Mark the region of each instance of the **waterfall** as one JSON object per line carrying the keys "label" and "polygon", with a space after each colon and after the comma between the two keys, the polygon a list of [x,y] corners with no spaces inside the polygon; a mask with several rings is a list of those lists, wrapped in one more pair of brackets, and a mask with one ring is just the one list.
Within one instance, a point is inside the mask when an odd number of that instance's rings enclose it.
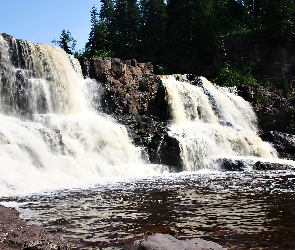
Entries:
{"label": "waterfall", "polygon": [[165,86],[167,94],[166,98],[171,110],[173,120],[169,132],[170,136],[176,138],[179,142],[184,171],[193,171],[203,168],[219,168],[215,162],[215,160],[222,158],[260,157],[268,159],[272,159],[276,157],[276,153],[272,147],[267,143],[262,141],[257,135],[257,126],[256,117],[249,103],[244,100],[235,93],[232,89],[216,86],[203,77],[200,77],[193,85],[182,75],[174,75],[170,76],[162,76],[162,80]]}
{"label": "waterfall", "polygon": [[67,54],[60,48],[18,40],[6,35],[0,35],[0,118],[1,122],[0,131],[0,187],[1,195],[15,194],[68,187],[74,185],[85,183],[96,182],[102,177],[117,176],[133,176],[151,174],[155,174],[156,170],[150,165],[144,164],[141,159],[139,149],[133,146],[127,134],[125,127],[116,123],[110,118],[96,112],[93,106],[93,97],[97,83],[89,79],[84,80],[79,63],[73,56]]}

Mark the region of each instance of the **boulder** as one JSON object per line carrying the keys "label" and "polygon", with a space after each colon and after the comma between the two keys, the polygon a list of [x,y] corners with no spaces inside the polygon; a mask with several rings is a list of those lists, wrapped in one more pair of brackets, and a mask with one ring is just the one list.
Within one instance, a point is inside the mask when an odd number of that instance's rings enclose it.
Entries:
{"label": "boulder", "polygon": [[126,250],[179,250],[183,249],[190,250],[220,250],[225,249],[220,245],[211,241],[207,241],[202,239],[197,238],[185,240],[179,240],[172,236],[167,234],[162,234],[158,233],[151,236],[144,240],[138,240],[136,241],[132,244],[123,248]]}

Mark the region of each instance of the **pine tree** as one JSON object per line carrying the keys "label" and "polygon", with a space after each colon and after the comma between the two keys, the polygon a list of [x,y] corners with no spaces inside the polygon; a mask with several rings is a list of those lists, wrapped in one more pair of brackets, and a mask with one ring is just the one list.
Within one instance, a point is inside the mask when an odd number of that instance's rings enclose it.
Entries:
{"label": "pine tree", "polygon": [[115,42],[115,46],[118,56],[125,56],[129,53],[136,50],[138,43],[140,16],[139,7],[136,0],[115,0],[114,18]]}
{"label": "pine tree", "polygon": [[69,30],[67,31],[66,32],[63,28],[61,35],[60,36],[60,40],[57,41],[55,38],[52,42],[52,43],[57,45],[59,46],[67,52],[67,53],[72,54],[74,53],[76,44],[77,41],[73,38]]}
{"label": "pine tree", "polygon": [[167,23],[167,19],[168,17],[166,11],[166,6],[163,0],[140,0],[141,12],[141,35],[140,39],[143,47],[151,49],[153,54],[162,49],[163,49],[165,36],[165,32]]}
{"label": "pine tree", "polygon": [[88,57],[92,57],[99,48],[98,47],[96,41],[97,37],[98,23],[98,17],[99,15],[96,7],[94,6],[93,6],[90,12],[91,14],[91,20],[90,18],[91,26],[91,30],[89,36],[88,41],[85,46],[85,55]]}
{"label": "pine tree", "polygon": [[277,40],[284,41],[290,41],[295,38],[295,4],[294,0],[284,0],[280,1],[270,0],[262,0],[262,11],[263,11],[261,20],[263,27],[267,32],[267,37]]}
{"label": "pine tree", "polygon": [[104,38],[108,41],[105,45],[105,48],[110,51],[114,51],[115,47],[114,48],[115,40],[115,36],[114,38],[116,28],[114,26],[114,4],[112,0],[101,0],[101,8],[99,14],[100,21],[104,22],[104,23],[106,26],[108,35]]}

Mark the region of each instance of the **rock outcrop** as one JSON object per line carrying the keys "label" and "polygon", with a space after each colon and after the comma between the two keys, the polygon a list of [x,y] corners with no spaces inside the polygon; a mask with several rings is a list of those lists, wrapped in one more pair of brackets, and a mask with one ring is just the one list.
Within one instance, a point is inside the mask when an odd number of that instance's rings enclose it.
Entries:
{"label": "rock outcrop", "polygon": [[52,249],[67,250],[71,249],[70,245],[58,237],[54,235],[49,234],[43,227],[34,225],[27,225],[24,221],[19,218],[19,212],[13,208],[8,208],[0,205],[0,249],[5,250],[23,249],[30,250],[50,250]]}
{"label": "rock outcrop", "polygon": [[169,119],[170,115],[167,104],[165,100],[165,90],[162,85],[160,78],[152,73],[152,65],[149,63],[137,63],[136,60],[126,60],[124,61],[117,58],[104,58],[106,59],[97,58],[88,60],[81,57],[80,61],[84,75],[97,80],[101,83],[104,89],[101,98],[101,106],[104,112],[110,114],[129,114],[137,116],[138,115],[152,115],[161,120],[165,120]]}

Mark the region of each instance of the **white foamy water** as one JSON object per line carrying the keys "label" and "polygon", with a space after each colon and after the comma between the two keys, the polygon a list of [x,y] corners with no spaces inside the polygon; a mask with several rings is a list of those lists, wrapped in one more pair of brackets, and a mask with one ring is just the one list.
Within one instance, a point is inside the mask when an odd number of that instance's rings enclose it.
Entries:
{"label": "white foamy water", "polygon": [[[145,164],[141,159],[139,149],[133,146],[127,134],[125,127],[116,123],[109,118],[94,112],[92,90],[97,83],[89,79],[84,81],[78,61],[58,47],[36,44],[12,39],[10,46],[0,35],[0,65],[2,69],[1,79],[0,120],[0,195],[16,194],[62,188],[85,183],[98,182],[102,177],[129,176],[142,176],[158,173],[153,166]],[[14,48],[11,55],[10,47]],[[92,89],[88,90],[89,85]]]}
{"label": "white foamy water", "polygon": [[276,152],[269,144],[262,141],[256,134],[257,130],[256,117],[249,103],[244,100],[228,89],[216,86],[203,77],[201,77],[196,85],[192,85],[186,80],[185,76],[173,75],[161,77],[167,92],[167,100],[170,106],[173,118],[170,128],[170,135],[178,140],[181,148],[183,165],[184,171],[193,171],[203,168],[210,168],[214,167],[213,160],[217,158],[248,157],[260,157],[270,160],[276,158]]}

